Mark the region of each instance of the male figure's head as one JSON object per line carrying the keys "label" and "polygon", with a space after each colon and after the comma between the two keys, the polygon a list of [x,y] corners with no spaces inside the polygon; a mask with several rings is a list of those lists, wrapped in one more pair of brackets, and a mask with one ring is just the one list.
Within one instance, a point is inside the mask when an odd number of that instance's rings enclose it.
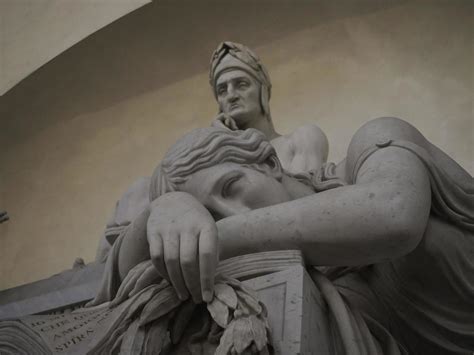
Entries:
{"label": "male figure's head", "polygon": [[266,70],[255,53],[248,48],[240,44],[231,42],[222,42],[214,53],[211,61],[210,76],[210,82],[219,106],[220,111],[232,117],[239,128],[255,127],[262,120],[267,120],[271,122],[269,105],[269,101],[271,94],[271,84],[270,79]]}

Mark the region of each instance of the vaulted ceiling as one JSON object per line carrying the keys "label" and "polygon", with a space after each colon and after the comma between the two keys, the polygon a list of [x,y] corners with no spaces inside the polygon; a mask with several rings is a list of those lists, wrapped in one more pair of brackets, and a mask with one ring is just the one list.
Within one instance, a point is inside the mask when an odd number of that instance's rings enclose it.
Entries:
{"label": "vaulted ceiling", "polygon": [[152,1],[150,0],[13,0],[2,0],[0,4],[0,96],[34,71],[61,53],[86,37],[119,18]]}

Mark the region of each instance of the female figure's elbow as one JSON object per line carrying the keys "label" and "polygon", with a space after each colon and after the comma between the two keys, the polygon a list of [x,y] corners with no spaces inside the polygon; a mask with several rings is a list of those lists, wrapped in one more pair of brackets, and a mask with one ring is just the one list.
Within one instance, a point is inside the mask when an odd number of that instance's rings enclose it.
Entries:
{"label": "female figure's elbow", "polygon": [[387,236],[384,237],[385,240],[390,240],[388,252],[392,258],[399,257],[407,254],[414,250],[418,245],[423,237],[428,221],[430,209],[430,202],[421,200],[415,201],[416,197],[412,196],[401,196],[401,198],[397,199],[391,203],[387,207],[385,219],[387,222],[386,231],[388,231]]}

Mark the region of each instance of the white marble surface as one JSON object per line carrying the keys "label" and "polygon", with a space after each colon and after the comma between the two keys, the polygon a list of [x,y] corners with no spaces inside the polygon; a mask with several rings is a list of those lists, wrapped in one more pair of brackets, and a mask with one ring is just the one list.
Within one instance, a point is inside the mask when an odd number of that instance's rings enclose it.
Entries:
{"label": "white marble surface", "polygon": [[293,355],[300,354],[311,355],[331,353],[327,309],[318,289],[305,270],[303,266],[294,266],[287,270],[251,279],[243,282],[255,290],[262,301],[266,306],[268,311],[268,318],[272,332],[273,345],[277,355]]}

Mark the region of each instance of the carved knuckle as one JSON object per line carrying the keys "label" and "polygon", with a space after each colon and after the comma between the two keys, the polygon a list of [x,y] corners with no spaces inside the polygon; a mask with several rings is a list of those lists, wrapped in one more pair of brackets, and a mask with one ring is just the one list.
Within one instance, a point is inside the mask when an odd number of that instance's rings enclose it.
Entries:
{"label": "carved knuckle", "polygon": [[193,269],[194,269],[195,265],[195,261],[193,257],[191,256],[185,256],[181,258],[181,263],[182,267],[188,270]]}
{"label": "carved knuckle", "polygon": [[190,240],[194,239],[198,236],[200,232],[200,229],[197,225],[196,227],[196,223],[194,224],[189,226],[186,231],[182,232],[182,234],[186,239]]}
{"label": "carved knuckle", "polygon": [[202,252],[201,253],[201,257],[206,260],[214,260],[216,257],[216,253],[213,252],[209,250],[207,250]]}
{"label": "carved knuckle", "polygon": [[160,264],[163,260],[163,254],[159,253],[150,253],[150,257],[152,261],[155,265]]}
{"label": "carved knuckle", "polygon": [[173,267],[178,266],[180,264],[179,260],[177,256],[170,256],[172,257],[167,257],[165,260],[166,265]]}

